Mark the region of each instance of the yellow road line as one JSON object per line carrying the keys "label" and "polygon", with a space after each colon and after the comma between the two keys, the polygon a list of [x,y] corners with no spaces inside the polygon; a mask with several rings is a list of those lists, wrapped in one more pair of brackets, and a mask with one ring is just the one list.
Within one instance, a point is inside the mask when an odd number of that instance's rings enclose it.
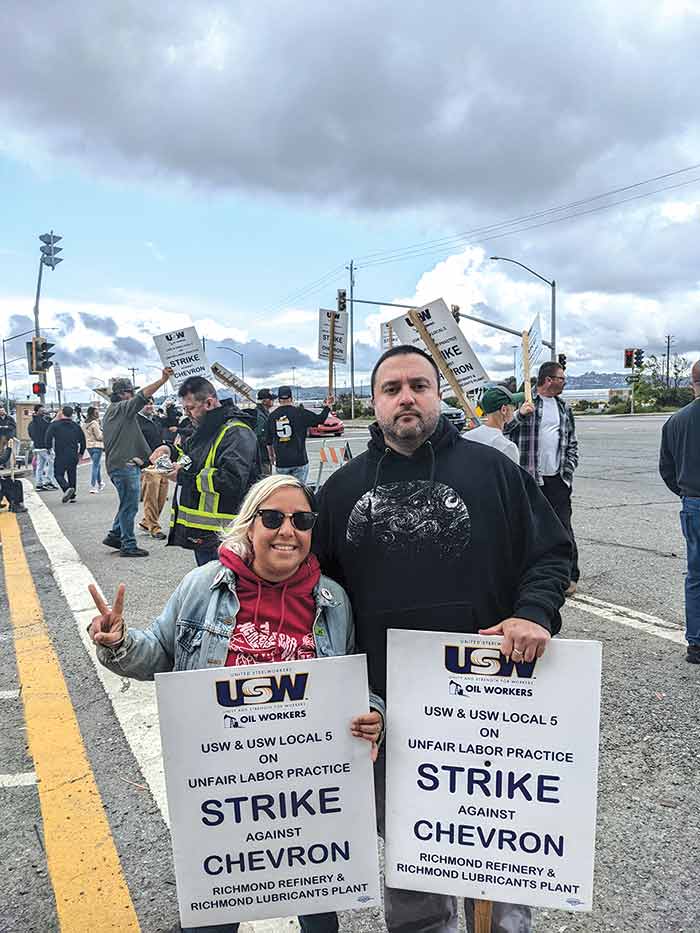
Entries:
{"label": "yellow road line", "polygon": [[0,514],[0,531],[7,593],[15,636],[15,647],[30,750],[37,775],[47,858],[62,933],[85,933],[89,931],[115,931],[130,933],[140,928],[93,773],[86,754],[78,724],[58,658],[53,648],[23,549],[18,525],[14,514]]}

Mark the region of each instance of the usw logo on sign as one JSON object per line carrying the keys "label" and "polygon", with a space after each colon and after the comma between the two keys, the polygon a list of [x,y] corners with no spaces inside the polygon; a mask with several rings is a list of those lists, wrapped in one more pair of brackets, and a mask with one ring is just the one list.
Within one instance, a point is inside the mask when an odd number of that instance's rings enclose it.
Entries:
{"label": "usw logo on sign", "polygon": [[453,674],[470,674],[487,676],[532,678],[537,660],[529,662],[524,661],[516,662],[505,657],[497,646],[445,646],[445,668]]}
{"label": "usw logo on sign", "polygon": [[175,339],[183,339],[185,335],[183,330],[176,332],[165,335],[166,341],[170,342]]}
{"label": "usw logo on sign", "polygon": [[246,705],[255,705],[304,700],[309,673],[299,673],[294,675],[286,674],[278,677],[274,675],[240,678],[216,681],[216,694],[219,705],[226,707],[238,707]]}

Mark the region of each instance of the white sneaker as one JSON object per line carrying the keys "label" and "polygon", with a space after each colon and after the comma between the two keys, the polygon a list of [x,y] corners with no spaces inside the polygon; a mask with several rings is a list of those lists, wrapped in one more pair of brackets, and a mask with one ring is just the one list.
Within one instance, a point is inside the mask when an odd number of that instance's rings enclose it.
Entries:
{"label": "white sneaker", "polygon": [[106,484],[104,482],[100,482],[98,489],[98,491],[100,491],[104,490]]}
{"label": "white sneaker", "polygon": [[95,487],[91,487],[89,491],[90,494],[97,494],[99,490]]}

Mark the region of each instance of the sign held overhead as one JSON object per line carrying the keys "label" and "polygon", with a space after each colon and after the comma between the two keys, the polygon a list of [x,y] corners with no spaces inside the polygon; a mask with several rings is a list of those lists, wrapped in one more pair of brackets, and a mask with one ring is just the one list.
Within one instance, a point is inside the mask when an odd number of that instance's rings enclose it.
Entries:
{"label": "sign held overhead", "polygon": [[194,325],[183,328],[152,337],[164,367],[172,367],[173,375],[170,380],[173,388],[177,390],[187,379],[193,376],[200,376],[210,381],[213,377],[204,350]]}
{"label": "sign held overhead", "polygon": [[331,330],[333,330],[333,350],[332,357],[335,362],[347,363],[347,323],[348,317],[347,312],[342,312],[325,309],[319,309],[319,327],[318,356],[320,360],[329,360],[329,350],[331,338]]}

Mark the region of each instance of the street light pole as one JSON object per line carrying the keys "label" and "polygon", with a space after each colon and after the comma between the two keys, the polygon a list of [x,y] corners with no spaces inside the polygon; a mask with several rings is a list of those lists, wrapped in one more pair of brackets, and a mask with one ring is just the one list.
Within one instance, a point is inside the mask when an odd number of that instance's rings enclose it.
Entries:
{"label": "street light pole", "polygon": [[512,263],[519,266],[550,286],[551,292],[551,313],[550,317],[551,333],[550,342],[551,356],[551,360],[555,361],[557,357],[556,354],[556,281],[548,279],[526,265],[516,260],[510,258],[498,256],[491,256],[490,259],[496,261],[504,261]]}
{"label": "street light pole", "polygon": [[349,311],[349,332],[350,354],[351,397],[351,419],[355,419],[355,382],[354,378],[355,374],[354,365],[354,307],[353,296],[355,280],[354,277],[354,260],[351,260],[348,267],[349,271],[349,290],[350,294]]}

